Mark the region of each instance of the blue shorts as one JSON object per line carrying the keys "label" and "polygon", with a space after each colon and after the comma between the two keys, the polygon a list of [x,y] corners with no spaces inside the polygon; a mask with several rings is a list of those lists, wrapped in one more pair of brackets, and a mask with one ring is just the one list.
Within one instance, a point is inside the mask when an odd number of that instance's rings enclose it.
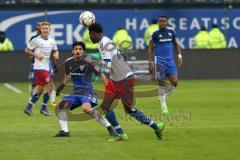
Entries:
{"label": "blue shorts", "polygon": [[64,96],[63,101],[66,101],[72,104],[71,108],[69,109],[72,110],[80,106],[84,103],[90,103],[92,106],[93,107],[97,105],[98,104],[97,97],[95,93],[95,92],[92,91],[90,94],[90,92],[82,94],[73,93],[67,96]]}
{"label": "blue shorts", "polygon": [[171,76],[176,75],[178,74],[177,69],[177,67],[175,63],[174,59],[163,59],[155,57],[155,78],[158,80],[164,80],[168,77]]}

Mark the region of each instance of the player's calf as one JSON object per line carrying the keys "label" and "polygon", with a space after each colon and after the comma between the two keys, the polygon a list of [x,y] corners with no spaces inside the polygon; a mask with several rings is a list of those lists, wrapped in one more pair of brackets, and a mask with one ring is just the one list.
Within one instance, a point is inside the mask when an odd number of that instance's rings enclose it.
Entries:
{"label": "player's calf", "polygon": [[31,110],[33,106],[37,101],[39,99],[40,95],[39,95],[36,93],[32,95],[31,99],[27,105],[24,110],[24,113],[30,116],[34,115],[33,114]]}
{"label": "player's calf", "polygon": [[51,116],[52,115],[47,109],[47,104],[50,97],[48,92],[47,92],[43,94],[43,99],[42,108],[40,109],[40,113],[46,116]]}
{"label": "player's calf", "polygon": [[[55,135],[55,137],[60,137],[63,132],[66,133],[70,132],[69,131],[68,126],[68,118],[67,114],[65,110],[69,104],[65,101],[61,101],[56,108],[56,111],[58,118],[61,130],[60,130],[58,134]],[[60,136],[57,136],[58,135]]]}
{"label": "player's calf", "polygon": [[138,121],[146,125],[149,125],[151,128],[156,129],[157,129],[157,124],[148,117],[142,112],[138,109],[134,107],[128,106],[127,107],[124,103],[124,107],[126,112],[127,113],[133,117]]}
{"label": "player's calf", "polygon": [[83,103],[82,106],[84,112],[94,119],[95,119],[102,125],[107,128],[108,127],[112,125],[98,112],[98,111],[93,108],[92,107],[90,103]]}

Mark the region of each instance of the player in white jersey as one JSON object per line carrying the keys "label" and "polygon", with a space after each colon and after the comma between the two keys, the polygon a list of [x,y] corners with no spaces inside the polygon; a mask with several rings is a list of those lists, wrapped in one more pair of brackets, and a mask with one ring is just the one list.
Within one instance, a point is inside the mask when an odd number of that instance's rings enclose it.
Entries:
{"label": "player in white jersey", "polygon": [[125,140],[128,138],[121,128],[116,118],[114,113],[111,108],[111,106],[115,99],[120,99],[123,105],[126,112],[127,113],[143,124],[148,125],[154,130],[158,139],[162,139],[162,132],[164,128],[164,124],[162,123],[157,124],[157,123],[153,121],[142,112],[138,109],[135,106],[134,89],[134,85],[135,79],[132,71],[114,43],[107,37],[102,35],[103,30],[101,24],[95,23],[89,26],[90,39],[91,39],[93,43],[99,43],[99,51],[102,57],[103,61],[108,68],[110,68],[110,78],[107,82],[105,89],[104,98],[101,107],[104,110],[106,117],[111,124],[115,128],[119,138],[119,140]]}
{"label": "player in white jersey", "polygon": [[[30,98],[31,100],[31,97],[35,89],[36,85],[36,81],[33,70],[34,61],[34,57],[30,56],[29,56],[32,62],[30,68],[29,77],[30,81],[31,81],[29,86]],[[29,37],[27,37],[27,44],[31,42],[34,38],[38,37],[41,33],[41,26],[42,22],[45,22],[43,21],[38,21],[36,24],[36,28],[34,32],[33,31]]]}
{"label": "player in white jersey", "polygon": [[43,91],[45,87],[45,92],[43,95],[43,99],[42,108],[40,109],[40,113],[44,114],[45,116],[49,116],[51,115],[47,109],[46,106],[49,99],[50,91],[51,93],[50,84],[50,74],[49,76],[50,68],[49,64],[50,60],[50,56],[51,57],[56,60],[57,60],[59,55],[55,40],[49,37],[49,34],[51,30],[50,23],[46,22],[43,22],[41,26],[41,35],[35,38],[28,44],[26,49],[25,52],[29,55],[34,57],[34,64],[33,68],[36,79],[36,83],[37,87],[36,93],[33,94],[30,101],[24,110],[24,114],[25,113],[30,116],[33,114],[31,109],[38,99],[43,92]]}

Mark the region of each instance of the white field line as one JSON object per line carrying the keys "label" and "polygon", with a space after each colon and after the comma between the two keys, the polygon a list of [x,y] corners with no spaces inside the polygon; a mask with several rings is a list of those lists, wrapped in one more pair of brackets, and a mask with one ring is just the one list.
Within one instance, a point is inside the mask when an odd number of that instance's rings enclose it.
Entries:
{"label": "white field line", "polygon": [[8,83],[3,83],[4,86],[9,89],[19,94],[23,93],[22,92],[22,91],[12,85]]}

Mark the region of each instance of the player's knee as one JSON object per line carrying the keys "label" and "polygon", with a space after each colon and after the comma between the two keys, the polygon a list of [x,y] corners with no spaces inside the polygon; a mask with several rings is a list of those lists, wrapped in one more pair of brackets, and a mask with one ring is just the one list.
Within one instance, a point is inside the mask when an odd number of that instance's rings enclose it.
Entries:
{"label": "player's knee", "polygon": [[36,94],[38,94],[39,96],[44,92],[41,90],[37,90]]}
{"label": "player's knee", "polygon": [[133,107],[128,105],[124,105],[125,112],[128,114],[131,114],[133,109]]}
{"label": "player's knee", "polygon": [[64,104],[67,102],[63,101],[60,101],[62,102],[59,102],[56,108],[56,110],[60,110],[64,108]]}
{"label": "player's knee", "polygon": [[159,80],[158,82],[159,86],[164,86],[166,82],[162,80]]}
{"label": "player's knee", "polygon": [[62,101],[59,103],[58,104],[56,109],[58,110],[62,110],[70,108],[70,106],[68,102],[66,101]]}
{"label": "player's knee", "polygon": [[85,113],[89,113],[92,109],[91,104],[87,103],[85,104],[84,105],[83,103],[82,108]]}
{"label": "player's knee", "polygon": [[172,82],[172,85],[175,87],[177,87],[178,84],[177,81],[176,82]]}
{"label": "player's knee", "polygon": [[104,112],[110,112],[111,110],[109,106],[105,104],[101,104],[101,107]]}

